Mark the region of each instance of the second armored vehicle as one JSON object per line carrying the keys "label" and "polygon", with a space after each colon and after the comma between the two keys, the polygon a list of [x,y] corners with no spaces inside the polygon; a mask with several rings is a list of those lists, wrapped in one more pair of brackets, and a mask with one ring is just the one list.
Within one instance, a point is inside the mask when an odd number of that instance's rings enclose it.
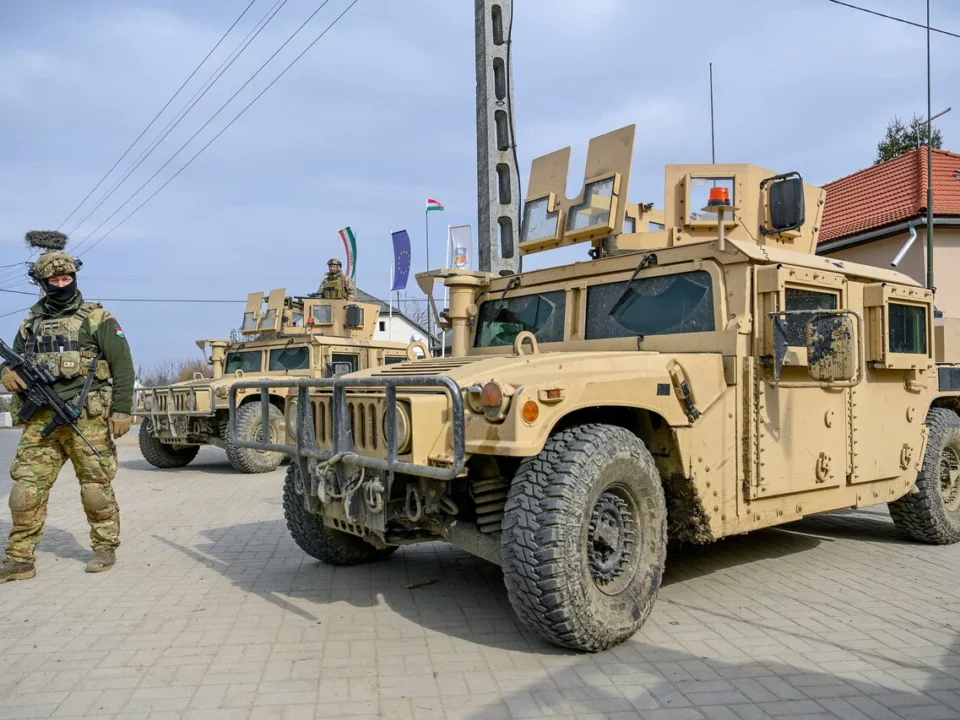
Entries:
{"label": "second armored vehicle", "polygon": [[[307,377],[325,377],[402,362],[427,348],[373,339],[380,307],[376,304],[314,297],[288,298],[283,289],[271,290],[264,305],[264,293],[251,293],[248,298],[240,334],[248,338],[237,342],[222,340],[201,340],[196,343],[205,351],[209,346],[212,377],[201,377],[167,386],[146,388],[140,392],[136,412],[142,419],[138,444],[145,459],[156,468],[183,468],[195,458],[202,444],[222,447],[235,470],[250,473],[268,472],[279,466],[282,453],[244,448],[230,441],[227,431],[227,399],[230,386],[244,378],[268,378],[287,381]],[[245,440],[262,438],[263,421],[258,409],[248,403],[255,398],[249,391],[241,394],[238,421],[238,436]],[[268,422],[272,440],[283,436],[283,393],[279,388],[272,393]]]}

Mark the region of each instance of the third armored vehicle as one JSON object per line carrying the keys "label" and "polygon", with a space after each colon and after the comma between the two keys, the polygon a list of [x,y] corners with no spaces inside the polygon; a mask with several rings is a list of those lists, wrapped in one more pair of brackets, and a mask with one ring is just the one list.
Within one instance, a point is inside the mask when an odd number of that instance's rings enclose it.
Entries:
{"label": "third armored vehicle", "polygon": [[[204,350],[209,347],[212,378],[200,377],[168,386],[147,388],[140,392],[136,414],[142,418],[139,441],[144,459],[159,468],[183,467],[196,457],[201,445],[209,444],[224,448],[231,465],[240,472],[267,472],[278,467],[283,455],[276,452],[261,452],[238,446],[227,437],[227,399],[229,387],[242,378],[267,378],[288,380],[307,377],[322,377],[402,362],[427,348],[373,339],[380,307],[376,304],[315,297],[295,298],[286,296],[284,288],[270,291],[265,301],[263,292],[249,294],[240,332],[244,337],[241,341],[203,340],[196,342]],[[239,438],[250,439],[262,437],[262,416],[245,403],[255,398],[247,392],[240,403]],[[274,392],[269,417],[270,437],[279,438],[283,422],[283,393]]]}
{"label": "third armored vehicle", "polygon": [[[404,544],[442,539],[502,566],[509,599],[523,622],[553,643],[590,652],[609,647],[634,634],[650,613],[664,572],[667,537],[699,544],[837,509],[888,503],[896,528],[912,539],[936,544],[960,541],[960,331],[955,320],[934,320],[933,293],[899,272],[814,255],[825,194],[795,173],[777,174],[749,164],[670,165],[666,167],[664,207],[626,202],[634,133],[633,126],[591,140],[582,192],[566,199],[569,148],[534,160],[524,208],[520,252],[530,253],[582,242],[592,245],[590,261],[505,276],[447,269],[417,276],[425,292],[440,278],[451,291],[443,320],[454,334],[454,357],[401,363],[334,378],[297,380],[297,396],[288,400],[290,443],[238,443],[293,455],[283,498],[288,527],[302,549],[327,563],[350,564],[383,558]],[[239,382],[231,389],[232,411],[244,392],[260,388],[265,403],[274,381]]]}

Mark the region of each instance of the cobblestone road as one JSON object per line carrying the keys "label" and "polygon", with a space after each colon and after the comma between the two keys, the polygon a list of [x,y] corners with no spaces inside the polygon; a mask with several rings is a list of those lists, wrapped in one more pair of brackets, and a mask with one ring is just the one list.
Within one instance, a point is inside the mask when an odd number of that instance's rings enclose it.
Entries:
{"label": "cobblestone road", "polygon": [[[753,720],[764,718],[842,718],[846,720],[934,720],[960,717],[960,545],[942,548],[901,542],[884,510],[833,514],[705,547],[672,548],[661,598],[643,631],[613,651],[592,655],[568,653],[546,645],[517,627],[496,568],[442,544],[408,548],[373,566],[334,569],[304,556],[287,535],[280,503],[282,470],[262,477],[234,474],[219,450],[205,450],[193,467],[175,472],[148,469],[132,439],[123,439],[117,490],[123,516],[119,566],[99,576],[83,573],[89,545],[76,480],[65,470],[54,490],[36,580],[0,585],[0,718],[81,717],[140,718],[536,718],[541,717]],[[0,430],[0,459],[5,467],[18,434]],[[9,532],[5,479],[0,482],[0,534]]]}

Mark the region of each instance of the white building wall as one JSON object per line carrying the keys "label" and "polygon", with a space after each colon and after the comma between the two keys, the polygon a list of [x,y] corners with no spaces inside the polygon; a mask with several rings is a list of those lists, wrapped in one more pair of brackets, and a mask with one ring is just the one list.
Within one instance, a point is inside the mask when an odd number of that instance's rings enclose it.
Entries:
{"label": "white building wall", "polygon": [[376,331],[374,336],[375,340],[381,340],[408,343],[416,340],[426,342],[426,333],[422,331],[403,317],[397,314],[393,314],[392,321],[387,313],[381,313],[379,317]]}

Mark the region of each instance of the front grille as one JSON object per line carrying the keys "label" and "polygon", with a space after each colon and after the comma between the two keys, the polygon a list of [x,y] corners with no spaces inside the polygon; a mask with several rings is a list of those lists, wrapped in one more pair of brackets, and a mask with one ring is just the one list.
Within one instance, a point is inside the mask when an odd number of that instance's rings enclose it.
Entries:
{"label": "front grille", "polygon": [[351,430],[355,448],[362,451],[378,451],[378,435],[377,428],[381,418],[378,405],[375,401],[359,400],[350,400],[348,404],[348,413],[350,420]]}
{"label": "front grille", "polygon": [[[386,448],[381,448],[381,427],[383,419],[382,399],[357,399],[347,401],[347,412],[355,451],[377,454]],[[332,430],[333,426],[330,399],[325,398],[313,400],[313,409],[316,420],[317,445],[328,447],[332,447],[334,439]]]}

